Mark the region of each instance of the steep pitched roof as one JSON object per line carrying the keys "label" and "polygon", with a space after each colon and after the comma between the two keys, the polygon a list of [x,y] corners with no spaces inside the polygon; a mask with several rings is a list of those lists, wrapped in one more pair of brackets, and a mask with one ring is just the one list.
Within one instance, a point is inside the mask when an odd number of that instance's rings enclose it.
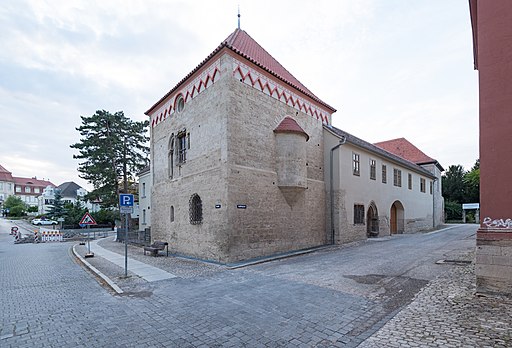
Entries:
{"label": "steep pitched roof", "polygon": [[371,152],[376,154],[387,158],[403,166],[420,173],[428,177],[434,178],[433,174],[421,166],[394,153],[386,150],[374,144],[369,143],[353,135],[335,127],[331,126],[325,126],[324,124],[324,128],[330,131],[336,135],[345,138],[347,142]]}
{"label": "steep pitched roof", "polygon": [[384,149],[387,151],[392,153],[405,159],[418,164],[435,162],[435,160],[428,156],[407,140],[404,138],[399,138],[380,142],[373,144]]}
{"label": "steep pitched roof", "polygon": [[77,190],[81,188],[83,188],[74,182],[65,182],[57,187],[60,191],[61,196],[64,197],[68,197],[77,198]]}
{"label": "steep pitched roof", "polygon": [[7,181],[12,182],[14,181],[12,175],[12,173],[10,172],[2,166],[0,164],[0,181]]}
{"label": "steep pitched roof", "polygon": [[309,140],[309,136],[292,117],[288,116],[286,116],[281,122],[274,130],[274,133],[295,133],[300,134],[305,136],[307,141]]}
{"label": "steep pitched roof", "polygon": [[379,147],[385,150],[409,161],[415,163],[419,165],[428,164],[434,164],[438,166],[441,171],[444,170],[437,160],[434,159],[427,155],[411,143],[406,139],[404,137],[390,140],[376,143],[374,145]]}
{"label": "steep pitched roof", "polygon": [[148,110],[144,113],[147,115],[165,99],[175,91],[187,80],[207,63],[220,51],[224,48],[226,48],[245,58],[285,83],[313,99],[333,112],[337,110],[318,98],[286,69],[247,33],[241,29],[237,28],[204,60],[172,89]]}

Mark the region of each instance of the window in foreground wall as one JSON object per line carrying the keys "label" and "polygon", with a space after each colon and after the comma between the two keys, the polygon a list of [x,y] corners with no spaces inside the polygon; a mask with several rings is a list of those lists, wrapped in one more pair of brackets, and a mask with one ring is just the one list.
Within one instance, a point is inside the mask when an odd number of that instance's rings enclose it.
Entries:
{"label": "window in foreground wall", "polygon": [[430,181],[430,194],[433,194],[433,183],[434,182]]}
{"label": "window in foreground wall", "polygon": [[375,180],[376,180],[376,161],[372,159],[370,161],[370,179]]}
{"label": "window in foreground wall", "polygon": [[181,95],[177,97],[175,104],[175,110],[179,113],[183,111],[185,102],[184,103],[184,99],[182,95]]}
{"label": "window in foreground wall", "polygon": [[190,199],[189,202],[189,213],[190,223],[193,224],[201,224],[203,219],[202,214],[202,202],[200,196],[196,194],[193,194]]}
{"label": "window in foreground wall", "polygon": [[408,189],[411,190],[412,190],[412,174],[410,173],[408,173]]}
{"label": "window in foreground wall", "polygon": [[426,192],[426,182],[424,178],[420,178],[420,191],[424,193]]}
{"label": "window in foreground wall", "polygon": [[177,152],[178,160],[178,165],[186,162],[187,139],[187,135],[185,131],[183,131],[178,133],[177,138],[177,146],[178,154]]}
{"label": "window in foreground wall", "polygon": [[393,173],[393,182],[394,186],[401,187],[401,170],[399,169],[394,168]]}
{"label": "window in foreground wall", "polygon": [[382,183],[387,183],[387,169],[386,165],[382,165]]}
{"label": "window in foreground wall", "polygon": [[355,204],[354,207],[354,224],[364,224],[364,205]]}
{"label": "window in foreground wall", "polygon": [[170,209],[170,222],[174,222],[175,217],[174,216],[174,206],[171,206]]}
{"label": "window in foreground wall", "polygon": [[353,175],[355,175],[359,176],[360,174],[360,155],[355,153],[353,153]]}

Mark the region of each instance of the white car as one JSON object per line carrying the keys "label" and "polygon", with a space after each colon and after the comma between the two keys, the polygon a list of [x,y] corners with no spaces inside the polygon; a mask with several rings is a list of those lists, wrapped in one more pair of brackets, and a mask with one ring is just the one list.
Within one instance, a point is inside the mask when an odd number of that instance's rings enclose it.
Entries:
{"label": "white car", "polygon": [[37,225],[57,225],[58,223],[57,221],[45,219],[33,219],[32,222],[32,224]]}

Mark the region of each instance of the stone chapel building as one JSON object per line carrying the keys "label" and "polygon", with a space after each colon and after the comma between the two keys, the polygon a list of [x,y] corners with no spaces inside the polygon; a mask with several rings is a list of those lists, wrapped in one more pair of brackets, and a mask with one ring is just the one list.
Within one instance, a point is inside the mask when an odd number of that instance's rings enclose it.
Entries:
{"label": "stone chapel building", "polygon": [[[407,189],[391,192],[380,190],[374,200],[370,189],[365,189],[350,196],[357,196],[357,221],[351,221],[352,203],[345,202],[347,195],[339,195],[345,184],[340,158],[336,170],[330,170],[329,154],[340,138],[347,140],[347,144],[340,147],[344,151],[355,147],[371,154],[377,147],[373,145],[359,147],[364,141],[354,143],[354,138],[331,126],[332,115],[336,110],[320,99],[289,72],[243,30],[237,29],[201,63],[147,111],[151,126],[151,239],[168,241],[173,253],[227,263],[329,244],[356,240],[381,234],[410,232],[436,226],[431,186],[428,195],[428,186],[436,182],[437,174],[380,148],[372,158],[388,162],[390,171],[402,167],[404,173],[415,173],[415,197],[400,201],[401,197],[410,194]],[[400,206],[400,220],[404,228],[390,227],[389,216],[396,201]],[[364,219],[371,203],[379,208],[368,221]],[[331,190],[328,183],[337,180],[336,190]],[[364,227],[369,221],[375,229],[369,232]],[[379,200],[383,194],[394,199]]]}

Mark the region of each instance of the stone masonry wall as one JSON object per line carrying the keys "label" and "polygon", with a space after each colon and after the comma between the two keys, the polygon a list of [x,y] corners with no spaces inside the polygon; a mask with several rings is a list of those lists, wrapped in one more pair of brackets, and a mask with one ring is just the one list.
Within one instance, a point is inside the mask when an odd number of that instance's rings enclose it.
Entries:
{"label": "stone masonry wall", "polygon": [[[322,245],[326,243],[325,232],[325,190],[323,178],[323,155],[322,124],[320,120],[300,112],[233,78],[230,82],[231,103],[229,104],[228,139],[228,192],[229,247],[231,260],[246,259],[283,252]],[[303,162],[307,173],[306,188],[297,192],[296,201],[289,205],[277,184],[277,164],[276,139],[273,131],[286,115],[293,117],[311,138],[306,144],[306,157]],[[245,205],[247,209],[239,209],[236,205]]]}

